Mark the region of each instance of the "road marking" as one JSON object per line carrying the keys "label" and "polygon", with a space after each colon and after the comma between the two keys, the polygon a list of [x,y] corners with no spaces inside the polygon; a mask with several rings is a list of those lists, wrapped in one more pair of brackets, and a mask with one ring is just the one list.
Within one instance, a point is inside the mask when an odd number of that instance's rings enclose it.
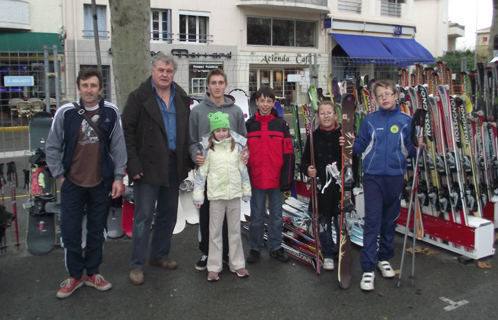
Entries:
{"label": "road marking", "polygon": [[20,157],[29,156],[33,154],[31,151],[27,150],[20,150],[18,151],[8,151],[0,152],[0,159],[11,158],[16,158]]}
{"label": "road marking", "polygon": [[462,301],[455,302],[449,299],[444,297],[440,297],[440,299],[450,304],[449,306],[444,307],[444,310],[447,311],[451,311],[455,309],[468,303],[470,302],[466,300],[460,300]]}

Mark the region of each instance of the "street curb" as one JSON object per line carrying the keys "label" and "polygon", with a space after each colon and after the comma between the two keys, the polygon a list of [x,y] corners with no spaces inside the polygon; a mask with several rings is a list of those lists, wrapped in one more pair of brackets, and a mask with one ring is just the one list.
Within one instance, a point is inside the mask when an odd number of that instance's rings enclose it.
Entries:
{"label": "street curb", "polygon": [[15,127],[0,127],[0,132],[5,132],[20,131],[27,130],[30,128],[27,126],[19,126]]}

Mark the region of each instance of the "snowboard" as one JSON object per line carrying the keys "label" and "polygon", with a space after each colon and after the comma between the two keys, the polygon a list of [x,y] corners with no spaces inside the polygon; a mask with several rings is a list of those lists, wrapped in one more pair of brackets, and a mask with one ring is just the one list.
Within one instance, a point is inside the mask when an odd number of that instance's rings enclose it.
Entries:
{"label": "snowboard", "polygon": [[[123,196],[122,219],[122,229],[127,237],[131,238],[132,236],[133,223],[134,213],[135,208],[133,194],[133,186],[126,183],[126,181],[122,181],[125,183]],[[123,179],[126,180],[127,176]]]}
{"label": "snowboard", "polygon": [[46,140],[49,133],[52,121],[52,115],[48,112],[43,111],[35,114],[32,118],[29,124],[29,150],[33,151],[37,149],[44,149]]}
{"label": "snowboard", "polygon": [[29,193],[27,201],[23,206],[28,211],[28,215],[26,239],[26,246],[29,252],[34,255],[43,255],[52,251],[56,243],[56,235],[55,218],[54,213],[45,211],[45,203],[55,201],[55,180],[52,176],[47,166],[45,156],[45,142],[50,130],[52,119],[51,113],[45,112],[39,112],[32,117],[29,126],[29,132],[30,150],[34,153],[29,159],[30,167],[29,184]]}
{"label": "snowboard", "polygon": [[122,205],[123,201],[121,196],[119,200],[113,201],[111,205],[107,221],[107,233],[109,238],[114,239],[121,238],[125,233],[122,227],[122,212],[123,210]]}
{"label": "snowboard", "polygon": [[275,101],[274,107],[277,111],[279,116],[282,117],[284,117],[284,114],[283,109],[281,105],[278,101]]}
{"label": "snowboard", "polygon": [[179,198],[179,202],[181,202],[183,210],[183,215],[186,221],[190,225],[195,225],[199,223],[199,210],[195,208],[192,199],[192,194],[194,182],[194,170],[190,170],[188,176],[185,180],[184,180],[180,186]]}
{"label": "snowboard", "polygon": [[183,231],[186,225],[186,221],[183,209],[182,200],[181,202],[179,198],[178,204],[177,215],[177,221],[175,227],[173,231],[173,234],[177,234]]}
{"label": "snowboard", "polygon": [[255,115],[255,114],[258,109],[258,107],[256,103],[256,92],[254,92],[251,96],[249,102],[249,108],[251,115]]}
{"label": "snowboard", "polygon": [[338,275],[339,286],[343,289],[349,289],[351,280],[351,236],[350,219],[355,210],[352,198],[353,184],[354,186],[353,175],[353,145],[354,123],[355,99],[353,94],[344,94],[341,99],[342,111],[342,116],[341,120],[342,132],[345,142],[342,148],[342,171],[341,175],[342,179],[342,197],[341,208],[340,233]]}
{"label": "snowboard", "polygon": [[244,116],[244,120],[247,121],[250,117],[251,115],[249,111],[249,106],[248,97],[246,93],[241,89],[234,89],[229,92],[229,93],[235,100],[235,104],[240,107],[242,111]]}

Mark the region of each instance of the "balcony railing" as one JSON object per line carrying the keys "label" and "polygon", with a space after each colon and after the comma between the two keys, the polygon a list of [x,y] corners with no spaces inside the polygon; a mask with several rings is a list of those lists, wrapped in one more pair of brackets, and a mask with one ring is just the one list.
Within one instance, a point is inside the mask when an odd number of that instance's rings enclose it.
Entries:
{"label": "balcony railing", "polygon": [[362,2],[361,0],[339,0],[338,3],[338,11],[343,12],[349,12],[361,14]]}
{"label": "balcony railing", "polygon": [[381,16],[395,17],[400,18],[401,16],[401,4],[399,3],[394,3],[382,1],[381,4]]}
{"label": "balcony railing", "polygon": [[14,28],[18,28],[23,29],[30,28],[30,24],[29,3],[25,1],[0,0],[0,23],[3,27]]}
{"label": "balcony railing", "polygon": [[[305,4],[310,4],[320,6],[327,6],[327,0],[264,0],[270,2],[272,1],[279,2],[300,3]],[[239,0],[242,1],[256,1],[254,0]]]}
{"label": "balcony railing", "polygon": [[[98,32],[100,41],[101,40],[106,40],[110,39],[110,32],[105,30],[99,30]],[[88,39],[93,39],[94,37],[94,30],[92,29],[88,30],[83,30],[83,38]]]}

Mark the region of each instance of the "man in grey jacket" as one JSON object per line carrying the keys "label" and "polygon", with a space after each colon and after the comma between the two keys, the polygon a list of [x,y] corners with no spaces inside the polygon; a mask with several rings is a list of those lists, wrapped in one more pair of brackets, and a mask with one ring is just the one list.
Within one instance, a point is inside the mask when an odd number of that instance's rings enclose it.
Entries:
{"label": "man in grey jacket", "polygon": [[154,210],[156,214],[150,249],[150,258],[148,262],[149,266],[157,266],[167,269],[177,269],[177,263],[169,258],[172,234],[177,220],[179,185],[187,176],[188,168],[194,166],[188,155],[188,122],[190,111],[190,99],[182,88],[173,81],[177,66],[174,57],[160,52],[151,59],[151,77],[143,82],[138,88],[129,95],[122,116],[128,156],[127,172],[134,184],[135,211],[132,234],[132,247],[129,278],[132,283],[138,285],[144,282],[143,268],[145,267]]}
{"label": "man in grey jacket", "polygon": [[[80,114],[72,102],[61,106],[55,114],[46,145],[46,157],[48,166],[52,174],[60,182],[61,206],[60,228],[61,232],[61,244],[65,252],[65,263],[70,277],[63,282],[57,294],[57,298],[66,298],[84,284],[102,291],[109,290],[112,286],[99,273],[98,267],[102,262],[102,250],[106,235],[106,227],[110,206],[111,198],[118,198],[122,194],[124,172],[126,165],[126,150],[118,107],[98,97],[103,90],[102,75],[96,68],[85,68],[79,71],[77,79],[78,91],[81,95],[80,106],[105,137],[103,139]],[[81,239],[83,218],[86,208],[87,220],[87,237],[84,257],[82,254]],[[83,271],[86,270],[86,275],[83,280]]]}
{"label": "man in grey jacket", "polygon": [[[247,131],[242,110],[234,102],[233,97],[224,94],[228,85],[226,75],[221,69],[213,69],[207,75],[207,87],[209,92],[205,94],[202,101],[192,109],[189,121],[190,142],[189,152],[193,162],[198,165],[202,165],[204,161],[201,144],[203,135],[210,133],[210,122],[208,118],[208,114],[220,111],[229,115],[230,126],[231,130],[245,137],[247,136]],[[209,242],[209,202],[205,196],[205,201],[200,210],[200,221],[199,225],[200,235],[199,248],[202,254],[195,267],[198,271],[205,270],[207,265]],[[223,229],[223,260],[228,262],[228,241],[226,220],[225,218]],[[246,164],[248,159],[247,148],[245,148],[242,157]]]}

